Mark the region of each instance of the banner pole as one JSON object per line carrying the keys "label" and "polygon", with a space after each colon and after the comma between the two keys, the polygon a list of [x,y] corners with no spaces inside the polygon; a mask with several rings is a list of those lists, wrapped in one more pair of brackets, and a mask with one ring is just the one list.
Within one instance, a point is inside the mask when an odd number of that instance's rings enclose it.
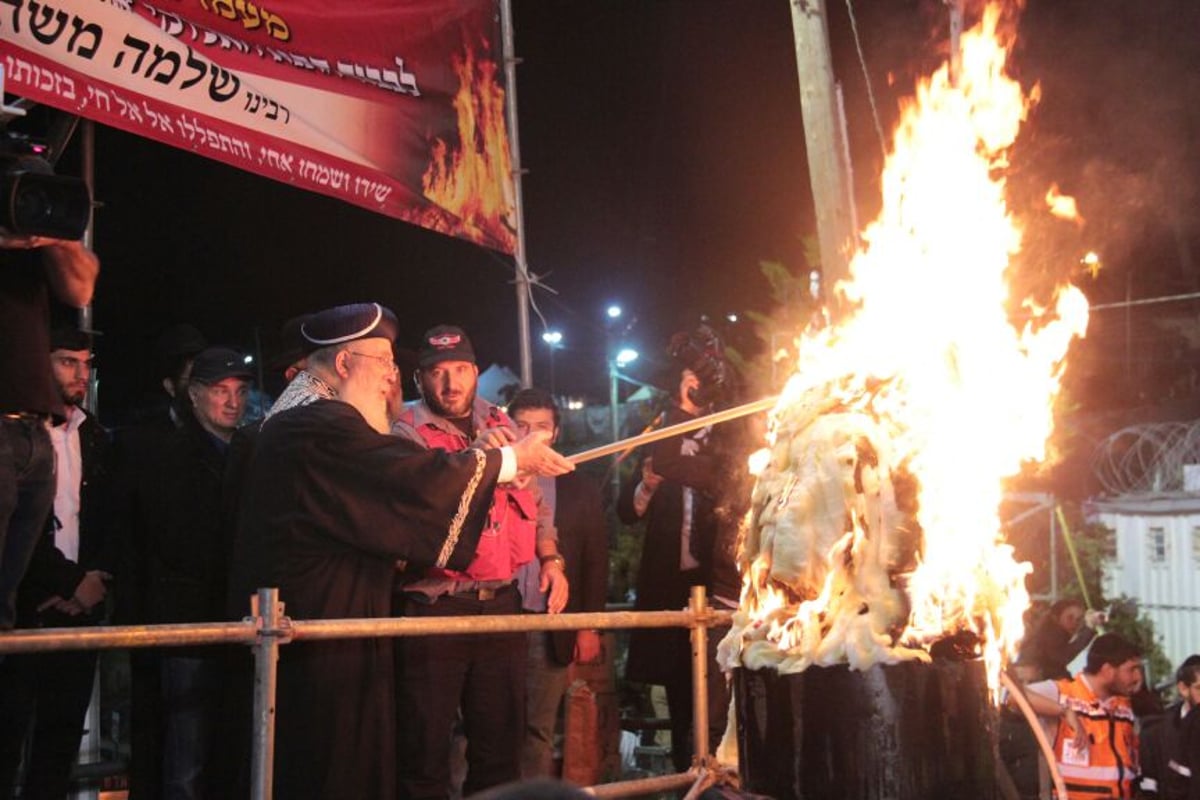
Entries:
{"label": "banner pole", "polygon": [[520,373],[521,385],[526,388],[532,386],[532,365],[529,308],[529,297],[531,289],[525,245],[522,180],[523,172],[521,164],[518,128],[517,105],[516,64],[511,0],[500,0],[501,17],[502,56],[504,61],[506,120],[508,131],[514,193],[514,208],[516,235],[516,243],[514,253],[520,356]]}

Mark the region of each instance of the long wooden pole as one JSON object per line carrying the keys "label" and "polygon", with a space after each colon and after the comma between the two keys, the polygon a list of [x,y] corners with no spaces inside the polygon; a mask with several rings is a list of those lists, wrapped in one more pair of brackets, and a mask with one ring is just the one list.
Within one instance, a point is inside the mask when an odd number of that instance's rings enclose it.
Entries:
{"label": "long wooden pole", "polygon": [[1094,608],[1091,601],[1084,575],[1074,544],[1071,531],[1061,505],[1056,505],[1055,512],[1065,542],[1074,567],[1086,608],[1090,611]]}
{"label": "long wooden pole", "polygon": [[639,446],[675,436],[708,426],[736,419],[769,410],[778,402],[778,396],[771,396],[725,410],[631,437],[574,454],[566,457],[573,463],[579,464]]}
{"label": "long wooden pole", "polygon": [[1019,709],[1025,717],[1038,744],[1041,749],[1055,787],[1057,797],[1062,798],[1067,797],[1067,791],[1057,764],[1055,751],[1047,738],[1040,719],[1029,703],[1024,693],[1024,688],[1016,683],[1006,672],[1001,671],[999,677],[1001,682],[1017,705]]}

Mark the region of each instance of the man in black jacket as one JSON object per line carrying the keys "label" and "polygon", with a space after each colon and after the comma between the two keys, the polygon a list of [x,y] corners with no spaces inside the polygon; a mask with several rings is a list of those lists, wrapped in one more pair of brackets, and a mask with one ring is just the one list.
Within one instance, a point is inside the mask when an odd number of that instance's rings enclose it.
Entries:
{"label": "man in black jacket", "polygon": [[46,360],[49,335],[47,322],[50,296],[77,308],[90,303],[100,265],[95,255],[79,242],[24,236],[12,236],[0,229],[0,632],[14,626],[16,594],[53,501],[54,489],[53,455],[44,424],[50,419],[60,420],[63,412]]}
{"label": "man in black jacket", "polygon": [[[691,586],[705,585],[712,607],[736,609],[741,586],[736,561],[739,524],[748,509],[752,482],[747,467],[750,422],[744,421],[715,428],[704,428],[652,444],[643,463],[642,474],[627,483],[618,502],[618,514],[627,525],[644,516],[646,524],[635,606],[638,610],[678,610],[688,606]],[[665,686],[671,721],[672,757],[675,768],[682,771],[690,766],[693,711],[689,633],[684,629],[659,631],[641,630],[632,632],[626,672],[628,679]],[[715,748],[725,731],[729,696],[727,678],[715,663],[716,648],[727,627],[709,631],[708,700],[709,740]],[[677,393],[663,420],[664,428],[713,412],[712,398],[703,391],[701,378],[691,368],[680,369]]]}
{"label": "man in black jacket", "polygon": [[[69,627],[98,624],[105,619],[103,602],[115,560],[111,530],[111,470],[108,435],[95,419],[83,409],[92,357],[90,337],[72,326],[51,330],[49,359],[55,383],[65,408],[65,421],[49,430],[57,464],[52,523],[41,539],[17,594],[18,626],[23,627]],[[67,795],[71,766],[78,752],[86,711],[90,700],[97,658],[95,649],[8,657],[0,663],[0,796],[11,792],[24,741],[30,737],[22,797],[61,798]]]}
{"label": "man in black jacket", "polygon": [[1200,703],[1200,655],[1190,655],[1179,667],[1176,674],[1176,686],[1180,699],[1157,717],[1146,721],[1141,733],[1141,772],[1140,785],[1143,795],[1170,800],[1196,800],[1200,795],[1200,777],[1196,773],[1200,768],[1200,711],[1196,710]]}
{"label": "man in black jacket", "polygon": [[1065,598],[1057,601],[1050,607],[1045,616],[1037,625],[1023,648],[1022,661],[1029,661],[1039,668],[1042,679],[1066,679],[1070,677],[1068,667],[1075,657],[1085,649],[1096,635],[1096,629],[1105,623],[1106,618],[1103,612],[1086,609],[1084,604],[1079,598]]}
{"label": "man in black jacket", "polygon": [[[196,356],[187,388],[190,409],[180,415],[180,426],[143,456],[134,483],[131,540],[147,543],[144,623],[206,623],[224,619],[228,564],[228,537],[222,530],[221,502],[223,477],[229,442],[245,410],[251,374],[241,354],[227,348],[209,347]],[[161,691],[162,795],[186,797],[202,796],[211,765],[211,736],[219,705],[222,674],[221,649],[208,647],[165,650],[161,659]],[[138,721],[134,724],[159,724],[152,720]]]}
{"label": "man in black jacket", "polygon": [[[565,563],[565,572],[570,588],[565,613],[603,611],[607,594],[608,572],[607,535],[605,531],[603,505],[599,487],[584,474],[572,473],[551,479],[540,479],[543,501],[551,505],[558,538],[558,553]],[[530,632],[526,692],[526,726],[521,757],[521,778],[553,777],[554,734],[559,709],[566,691],[570,663],[594,663],[601,655],[601,639],[598,630]],[[509,404],[508,412],[522,436],[537,430],[549,434],[551,445],[558,440],[560,416],[552,395],[542,390],[533,388],[520,391]],[[539,613],[546,612],[546,596],[538,590],[539,571],[537,562],[531,562],[520,573],[519,582],[524,610]]]}

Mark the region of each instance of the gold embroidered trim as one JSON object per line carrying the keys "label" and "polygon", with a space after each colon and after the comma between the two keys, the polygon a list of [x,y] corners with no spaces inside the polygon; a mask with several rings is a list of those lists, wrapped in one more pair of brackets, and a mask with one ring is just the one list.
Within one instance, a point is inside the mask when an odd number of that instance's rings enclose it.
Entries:
{"label": "gold embroidered trim", "polygon": [[450,524],[447,538],[442,547],[436,562],[436,567],[441,568],[445,567],[460,537],[462,527],[466,519],[472,499],[481,480],[486,466],[486,457],[482,450],[472,448],[467,451],[474,455],[476,462],[476,468],[460,500],[458,508]]}

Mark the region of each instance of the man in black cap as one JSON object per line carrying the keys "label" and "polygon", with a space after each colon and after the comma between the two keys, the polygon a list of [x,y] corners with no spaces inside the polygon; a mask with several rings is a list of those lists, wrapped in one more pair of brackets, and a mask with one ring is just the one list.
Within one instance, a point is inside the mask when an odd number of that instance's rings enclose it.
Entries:
{"label": "man in black cap", "polygon": [[[209,347],[195,357],[186,389],[190,407],[181,416],[181,426],[167,437],[162,447],[151,451],[135,485],[130,526],[134,541],[146,542],[147,579],[143,621],[151,623],[189,623],[224,620],[229,563],[228,542],[232,537],[222,530],[221,504],[223,475],[230,440],[244,413],[252,374],[242,354],[229,348]],[[162,751],[162,796],[202,796],[210,765],[212,730],[219,705],[221,682],[221,653],[213,648],[174,648],[161,657]]]}
{"label": "man in black cap", "polygon": [[[297,390],[291,407],[276,411],[263,425],[251,459],[239,523],[239,586],[278,586],[288,615],[299,619],[389,617],[396,561],[462,569],[474,555],[496,482],[511,480],[518,470],[555,476],[572,470],[571,464],[548,448],[545,436],[530,436],[500,448],[470,450],[454,454],[423,450],[388,434],[387,397],[397,377],[392,348],[396,332],[396,317],[377,303],[360,303],[316,313],[301,328],[311,350],[305,372],[327,397]],[[396,757],[393,642],[389,638],[294,643],[281,652],[278,677],[278,721],[274,771],[277,797],[393,799],[396,793]]]}
{"label": "man in black cap", "polygon": [[[449,794],[451,733],[460,707],[468,739],[465,795],[518,779],[526,710],[525,687],[527,636],[520,633],[409,638],[401,642],[399,706],[401,793],[405,798],[444,798]],[[487,528],[469,564],[455,569],[440,565],[420,571],[411,570],[403,584],[403,614],[418,617],[521,613],[521,598],[514,581],[523,565],[540,560],[539,591],[547,593],[547,611],[558,614],[568,600],[565,561],[558,551],[551,509],[542,500],[536,482],[521,481],[498,486],[489,509]],[[393,427],[393,433],[426,449],[456,453],[478,442],[501,444],[516,438],[516,428],[504,411],[476,396],[478,372],[473,347],[465,331],[454,325],[440,325],[426,332],[419,346],[417,379],[422,399],[405,411]]]}
{"label": "man in black cap", "polygon": [[[99,625],[104,619],[105,582],[113,569],[113,543],[110,535],[111,477],[107,432],[82,408],[87,391],[92,357],[90,336],[71,325],[51,329],[49,362],[65,411],[65,421],[51,428],[50,436],[57,460],[57,484],[51,525],[42,537],[18,593],[18,626],[25,628]],[[0,797],[9,795],[27,741],[21,797],[62,798],[68,794],[71,768],[79,749],[97,661],[97,650],[83,650],[9,656],[0,662]]]}

